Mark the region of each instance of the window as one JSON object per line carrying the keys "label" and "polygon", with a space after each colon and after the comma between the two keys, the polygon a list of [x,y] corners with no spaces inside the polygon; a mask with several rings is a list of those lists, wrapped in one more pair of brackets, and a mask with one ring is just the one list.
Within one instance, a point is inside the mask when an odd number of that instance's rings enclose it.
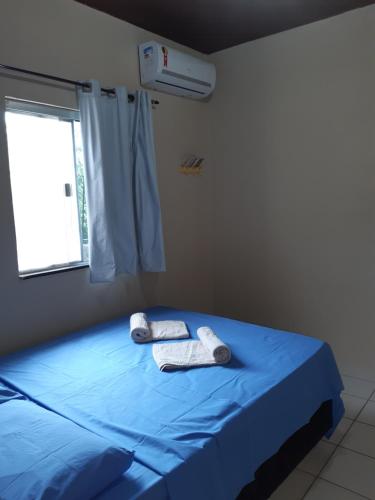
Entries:
{"label": "window", "polygon": [[85,194],[81,132],[78,111],[12,99],[6,99],[6,110],[5,114],[13,205],[17,244],[18,266],[20,276],[48,270],[53,270],[81,265],[87,261],[87,212]]}

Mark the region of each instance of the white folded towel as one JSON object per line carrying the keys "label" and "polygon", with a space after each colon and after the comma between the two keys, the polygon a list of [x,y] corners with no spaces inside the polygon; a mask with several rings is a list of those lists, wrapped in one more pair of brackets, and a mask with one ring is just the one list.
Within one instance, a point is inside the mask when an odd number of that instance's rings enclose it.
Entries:
{"label": "white folded towel", "polygon": [[133,340],[137,343],[144,343],[161,340],[165,340],[189,338],[189,334],[186,325],[183,321],[173,321],[169,320],[161,321],[148,321],[147,316],[143,313],[135,313],[130,318],[130,333]]}
{"label": "white folded towel", "polygon": [[185,368],[223,364],[229,362],[231,358],[231,352],[228,346],[223,343],[214,333],[209,327],[202,327],[198,329],[197,333],[200,340],[195,340],[184,342],[169,344],[153,345],[153,356],[156,363],[161,371],[165,371]]}

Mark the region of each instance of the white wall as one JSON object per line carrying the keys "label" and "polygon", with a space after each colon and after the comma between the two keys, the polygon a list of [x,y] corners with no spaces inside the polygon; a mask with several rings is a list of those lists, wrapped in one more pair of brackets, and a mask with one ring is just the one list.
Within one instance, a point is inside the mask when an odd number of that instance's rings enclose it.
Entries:
{"label": "white wall", "polygon": [[[4,352],[145,306],[160,303],[178,307],[210,311],[213,306],[211,251],[211,239],[206,227],[211,227],[212,183],[208,145],[207,104],[155,93],[161,104],[154,112],[154,122],[159,184],[167,255],[167,273],[145,275],[139,279],[122,277],[111,285],[89,285],[88,270],[83,270],[22,281],[17,276],[16,246],[11,198],[5,130],[2,118],[0,125],[0,226],[1,236],[0,259],[0,352]],[[139,87],[137,48],[138,43],[159,37],[116,19],[69,0],[0,0],[0,63],[32,69],[73,79],[97,78],[105,87],[123,83],[132,89]],[[4,107],[4,95],[71,107],[76,105],[74,91],[45,83],[37,83],[0,71],[0,108]],[[206,158],[205,174],[198,178],[184,177],[176,170],[185,153],[196,153]]]}
{"label": "white wall", "polygon": [[213,151],[215,163],[215,308],[217,313],[230,315],[253,322],[296,331],[319,337],[331,343],[342,370],[358,376],[375,378],[375,53],[375,5],[220,52],[212,56],[218,71],[218,86],[210,106],[214,130]]}
{"label": "white wall", "polygon": [[[154,114],[159,183],[165,231],[168,273],[118,279],[114,285],[89,285],[87,270],[22,281],[17,278],[16,252],[4,124],[0,122],[0,229],[2,234],[0,256],[0,353],[151,304],[162,303],[184,308],[213,311],[242,319],[317,336],[331,343],[343,372],[375,379],[375,305],[375,98],[374,35],[375,5],[217,53],[211,57],[218,69],[218,87],[210,104],[155,93],[161,102]],[[156,36],[69,0],[0,0],[0,62],[77,79],[98,78],[104,85],[127,84],[131,89],[139,86],[136,44]],[[0,107],[5,95],[70,106],[76,105],[73,91],[8,76],[0,71]],[[176,167],[184,154],[190,152],[207,157],[204,176],[191,178],[177,174]]]}

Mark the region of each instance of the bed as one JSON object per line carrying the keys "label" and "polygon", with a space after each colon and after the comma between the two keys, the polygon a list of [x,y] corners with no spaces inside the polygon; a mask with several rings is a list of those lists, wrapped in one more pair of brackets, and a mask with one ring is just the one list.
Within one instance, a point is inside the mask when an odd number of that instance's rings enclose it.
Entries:
{"label": "bed", "polygon": [[[120,318],[11,355],[0,358],[0,380],[41,406],[116,444],[134,452],[134,460],[129,469],[99,495],[100,500],[131,499],[225,500],[237,498],[268,498],[270,486],[258,487],[268,476],[278,476],[280,457],[290,463],[275,481],[275,487],[323,433],[329,437],[344,414],[340,394],[343,387],[331,349],[325,342],[302,335],[280,331],[220,317],[157,306],[146,311],[150,320],[176,319],[185,321],[193,339],[199,326],[208,325],[231,348],[233,357],[228,365],[179,371],[168,373],[159,371],[152,357],[151,344],[137,345],[129,338],[129,317]],[[301,453],[300,443],[306,443],[306,449]]]}

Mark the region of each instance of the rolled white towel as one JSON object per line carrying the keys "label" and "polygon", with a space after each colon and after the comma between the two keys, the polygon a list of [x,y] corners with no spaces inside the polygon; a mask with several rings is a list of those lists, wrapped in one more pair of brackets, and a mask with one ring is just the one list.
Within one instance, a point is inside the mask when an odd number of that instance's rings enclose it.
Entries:
{"label": "rolled white towel", "polygon": [[165,320],[161,321],[148,321],[147,317],[145,313],[135,313],[130,318],[130,335],[134,342],[139,343],[145,343],[153,341],[190,338],[189,332],[187,329],[186,324],[182,321]]}
{"label": "rolled white towel", "polygon": [[231,358],[231,351],[229,347],[220,340],[214,333],[211,328],[206,326],[198,328],[197,333],[198,336],[205,347],[213,357],[217,363],[222,364],[228,363]]}
{"label": "rolled white towel", "polygon": [[141,312],[137,313],[131,315],[130,320],[130,335],[134,342],[139,343],[143,343],[151,341],[152,334],[151,330],[148,324],[146,315]]}

